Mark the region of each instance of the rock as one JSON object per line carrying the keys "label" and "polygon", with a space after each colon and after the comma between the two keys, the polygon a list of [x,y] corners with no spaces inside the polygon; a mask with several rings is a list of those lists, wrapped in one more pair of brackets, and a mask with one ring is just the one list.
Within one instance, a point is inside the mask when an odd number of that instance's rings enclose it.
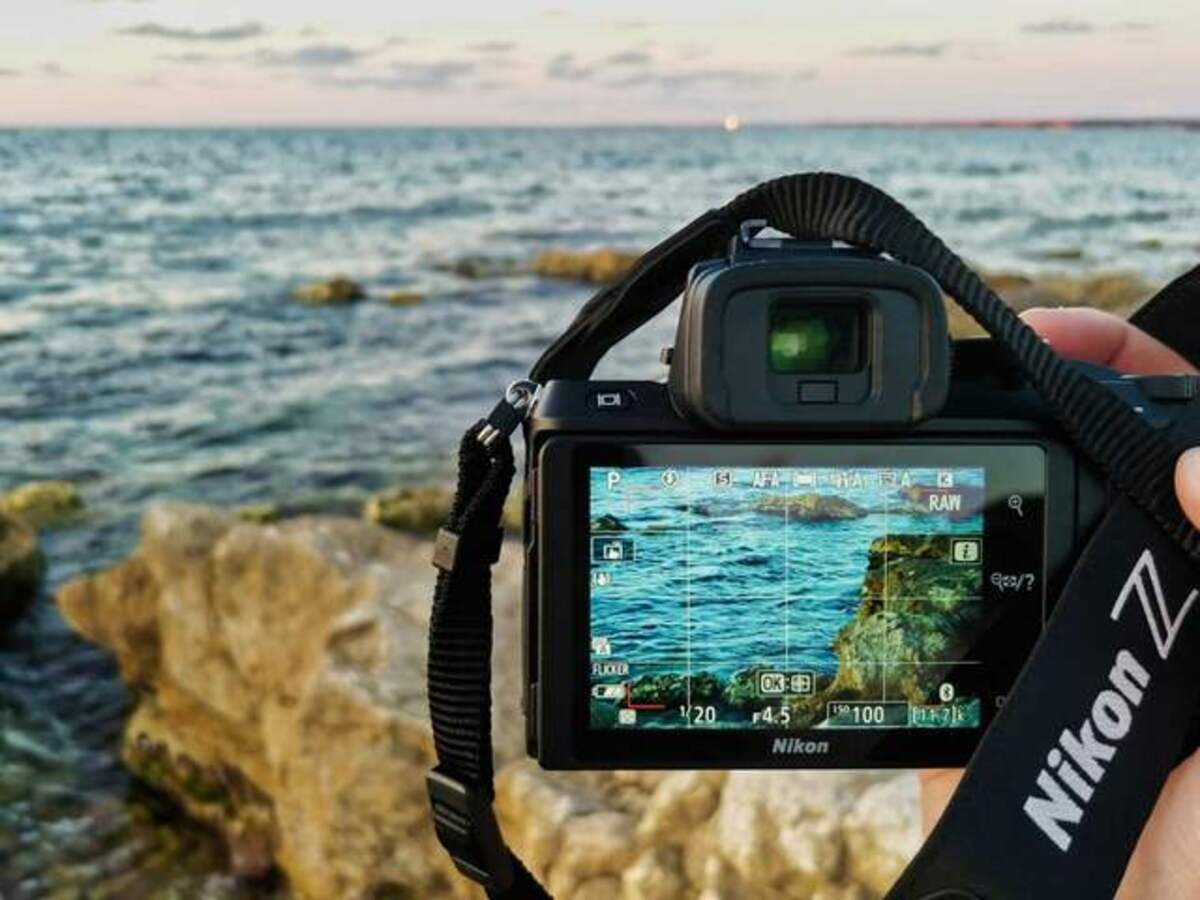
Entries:
{"label": "rock", "polygon": [[919,785],[915,777],[891,777],[871,784],[856,798],[845,817],[843,826],[846,837],[846,857],[851,876],[875,895],[885,894],[899,873],[920,847],[921,832],[914,814],[920,805]]}
{"label": "rock", "polygon": [[[231,513],[193,505],[148,510],[138,550],[118,567],[64,587],[57,601],[71,627],[115,651],[124,677],[137,687],[137,705],[125,731],[121,757],[138,776],[224,836],[233,870],[252,877],[279,866],[297,898],[477,897],[433,840],[423,776],[433,757],[424,698],[424,649],[433,570],[428,563],[431,543],[352,519],[301,517],[270,525],[247,523]],[[522,756],[523,724],[519,710],[521,553],[516,544],[508,546],[494,572],[494,614],[497,628],[493,683],[498,774],[496,810],[508,840],[559,900],[708,898],[862,900],[879,896],[914,848],[920,820],[912,776],[814,772],[547,772]]]}
{"label": "rock", "polygon": [[422,302],[425,298],[424,294],[415,290],[395,290],[389,292],[384,296],[384,300],[388,303],[395,306],[409,306],[416,305]]}
{"label": "rock", "polygon": [[811,493],[806,493],[790,496],[773,494],[760,498],[755,504],[755,509],[760,512],[780,516],[786,514],[793,520],[813,522],[847,520],[865,517],[869,513],[866,509],[840,496]]}
{"label": "rock", "polygon": [[591,529],[594,532],[620,532],[629,531],[628,527],[616,516],[609,514],[603,514],[592,520]]}
{"label": "rock", "polygon": [[360,300],[366,297],[366,292],[359,283],[345,276],[337,276],[330,279],[297,287],[293,292],[293,298],[305,304],[316,305],[343,304]]}
{"label": "rock", "polygon": [[475,255],[449,260],[443,260],[432,262],[432,269],[453,274],[465,279],[476,280],[512,276],[520,273],[520,266],[512,259]]}
{"label": "rock", "polygon": [[[399,487],[380,492],[369,497],[363,505],[362,514],[367,520],[398,531],[416,534],[434,534],[443,526],[449,515],[453,499],[453,491],[447,488],[426,486],[422,487]],[[502,524],[510,533],[519,534],[522,527],[522,506],[519,488],[514,488],[505,505]]]}
{"label": "rock", "polygon": [[267,502],[262,503],[248,504],[237,507],[234,511],[238,517],[245,521],[263,524],[278,521],[282,514],[281,510],[278,504]]}
{"label": "rock", "polygon": [[611,283],[626,275],[639,258],[636,254],[607,249],[590,251],[549,250],[538,255],[530,264],[530,269],[534,274],[548,278],[575,280],[598,284]]}
{"label": "rock", "polygon": [[[1017,311],[1038,307],[1077,306],[1086,305],[1126,316],[1153,293],[1153,287],[1138,275],[1124,272],[1104,272],[1083,277],[1051,274],[1032,276],[1007,272],[981,272],[984,281]],[[956,337],[978,336],[985,332],[955,302],[946,299],[951,334]]]}
{"label": "rock", "polygon": [[234,515],[202,506],[153,507],[144,517],[141,543],[133,556],[114,570],[67,585],[59,596],[59,608],[72,627],[116,652],[124,676],[143,687],[125,733],[122,757],[133,772],[225,836],[234,862],[246,872],[261,873],[267,851],[301,897],[366,897],[381,884],[403,884],[414,897],[473,897],[433,841],[423,780],[433,755],[424,699],[424,647],[431,581],[428,544],[353,519],[297,518],[269,527],[243,522]]}
{"label": "rock", "polygon": [[[893,535],[872,541],[859,606],[854,619],[840,630],[833,644],[840,666],[829,693],[866,691],[866,696],[879,696],[883,657],[895,662],[958,659],[977,638],[983,623],[982,604],[971,601],[982,593],[981,570],[975,566],[961,566],[950,561],[950,535]],[[906,698],[915,704],[928,703],[945,674],[936,666],[891,666],[887,674],[888,695]]]}
{"label": "rock", "polygon": [[445,489],[429,487],[411,488],[406,487],[379,493],[368,498],[363,507],[363,515],[367,520],[396,530],[421,534],[435,533],[444,523],[449,515],[452,499],[451,493]]}
{"label": "rock", "polygon": [[679,847],[664,848],[652,848],[643,853],[624,873],[622,881],[625,896],[632,900],[670,900],[682,896],[687,884],[682,871],[682,855]]}
{"label": "rock", "polygon": [[77,516],[84,509],[84,502],[78,488],[70,482],[50,480],[26,483],[0,498],[0,510],[23,520],[35,528],[42,528],[63,523]]}
{"label": "rock", "polygon": [[16,618],[37,595],[45,570],[45,561],[39,546],[36,532],[25,522],[0,511],[0,625]]}

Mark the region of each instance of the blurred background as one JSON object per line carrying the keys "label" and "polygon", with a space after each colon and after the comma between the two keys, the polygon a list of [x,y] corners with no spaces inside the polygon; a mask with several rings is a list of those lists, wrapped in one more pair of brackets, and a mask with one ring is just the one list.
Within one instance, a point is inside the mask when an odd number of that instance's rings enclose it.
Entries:
{"label": "blurred background", "polygon": [[[430,758],[421,677],[428,584],[427,537],[441,520],[458,435],[569,321],[582,301],[666,233],[758,181],[784,173],[827,168],[866,178],[900,198],[1016,305],[1089,304],[1124,312],[1200,258],[1200,103],[1194,89],[1199,16],[1167,2],[895,4],[848,3],[781,10],[730,3],[456,4],[451,11],[310,0],[43,0],[0,19],[0,618],[0,895],[7,897],[470,897],[431,845],[418,777]],[[562,897],[877,897],[918,844],[915,783],[909,775],[545,775],[520,759],[515,632],[517,560],[507,558],[497,579],[502,634],[497,659],[501,812],[518,844]],[[611,354],[601,372],[654,378],[674,328],[670,310]]]}

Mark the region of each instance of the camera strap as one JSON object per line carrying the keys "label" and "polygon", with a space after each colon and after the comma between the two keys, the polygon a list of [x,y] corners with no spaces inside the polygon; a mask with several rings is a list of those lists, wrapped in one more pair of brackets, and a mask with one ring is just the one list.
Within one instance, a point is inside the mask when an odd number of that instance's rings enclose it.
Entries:
{"label": "camera strap", "polygon": [[[718,252],[745,219],[761,219],[796,237],[844,240],[922,268],[1007,350],[1075,443],[1115,483],[1121,494],[1081,557],[1032,656],[978,749],[940,824],[888,897],[894,900],[1112,895],[1163,782],[1189,743],[1200,687],[1191,662],[1200,652],[1200,619],[1188,614],[1197,595],[1200,539],[1180,509],[1173,488],[1173,465],[1181,449],[1200,442],[1200,407],[1195,402],[1168,432],[1155,429],[1112,392],[1054,353],[999,297],[908,210],[878,189],[846,176],[818,172],[768,181],[697,219],[647,253],[623,280],[593,297],[531,371],[534,383],[556,378],[586,378],[607,350],[669,304],[682,290],[689,266]],[[434,560],[439,572],[430,625],[429,698],[438,765],[428,778],[436,832],[461,872],[482,884],[493,899],[519,900],[549,896],[503,842],[494,814],[490,702],[492,628],[490,567],[499,555],[501,511],[514,471],[510,437],[532,402],[531,383],[521,383],[463,437],[459,460],[459,483],[450,517],[438,537]],[[1186,306],[1200,301],[1199,269],[1176,281],[1147,306],[1141,323],[1190,358],[1200,358],[1200,334],[1192,334]]]}

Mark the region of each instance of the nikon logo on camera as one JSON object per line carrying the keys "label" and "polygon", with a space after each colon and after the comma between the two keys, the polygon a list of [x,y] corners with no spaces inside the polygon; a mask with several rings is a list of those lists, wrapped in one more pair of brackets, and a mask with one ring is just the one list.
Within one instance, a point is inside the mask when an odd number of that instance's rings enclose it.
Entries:
{"label": "nikon logo on camera", "polygon": [[[1063,729],[1058,741],[1046,754],[1046,763],[1037,776],[1036,783],[1041,792],[1027,795],[1023,809],[1027,815],[1061,852],[1068,852],[1072,842],[1071,826],[1076,826],[1083,820],[1088,804],[1101,784],[1124,739],[1132,727],[1134,714],[1151,682],[1151,674],[1129,649],[1121,648],[1116,654],[1108,676],[1108,684],[1097,693],[1086,716],[1076,729]],[[1172,617],[1152,554],[1146,549],[1139,558],[1118,595],[1109,616],[1115,622],[1132,595],[1138,597],[1156,648],[1162,660],[1166,660],[1184,620],[1200,593],[1194,589]]]}
{"label": "nikon logo on camera", "polygon": [[826,741],[813,741],[792,737],[774,738],[771,753],[777,755],[785,754],[792,755],[813,755],[828,754],[830,744]]}

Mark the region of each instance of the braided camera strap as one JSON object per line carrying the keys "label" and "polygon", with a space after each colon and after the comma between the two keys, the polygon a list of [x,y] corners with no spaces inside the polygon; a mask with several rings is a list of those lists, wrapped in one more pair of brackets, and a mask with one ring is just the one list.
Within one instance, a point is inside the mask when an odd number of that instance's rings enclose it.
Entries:
{"label": "braided camera strap", "polygon": [[[533,379],[586,378],[607,350],[670,303],[681,292],[689,266],[716,253],[744,219],[760,218],[797,237],[835,239],[877,250],[925,270],[1010,353],[1078,446],[1117,486],[1122,494],[1085,550],[1034,653],[979,748],[940,825],[891,893],[888,900],[1012,897],[1109,897],[1115,889],[1163,781],[1190,741],[1190,726],[1200,693],[1190,660],[1200,651],[1200,618],[1190,615],[1200,541],[1176,501],[1170,476],[1179,449],[1200,442],[1200,408],[1193,404],[1170,432],[1157,432],[1113,394],[1060,358],[910,212],[878,189],[845,175],[796,175],[765,183],[701,217],[647,253],[624,280],[596,295],[532,369]],[[548,896],[505,846],[492,813],[492,753],[490,728],[491,566],[499,552],[498,525],[514,466],[508,437],[518,422],[502,403],[463,437],[458,493],[435,558],[440,571],[430,628],[429,695],[439,765],[429,778],[437,833],[463,872],[483,884],[491,897],[518,900]],[[1184,314],[1189,296],[1200,303],[1200,276],[1147,306],[1159,334],[1193,333]],[[484,444],[482,433],[503,436]]]}

